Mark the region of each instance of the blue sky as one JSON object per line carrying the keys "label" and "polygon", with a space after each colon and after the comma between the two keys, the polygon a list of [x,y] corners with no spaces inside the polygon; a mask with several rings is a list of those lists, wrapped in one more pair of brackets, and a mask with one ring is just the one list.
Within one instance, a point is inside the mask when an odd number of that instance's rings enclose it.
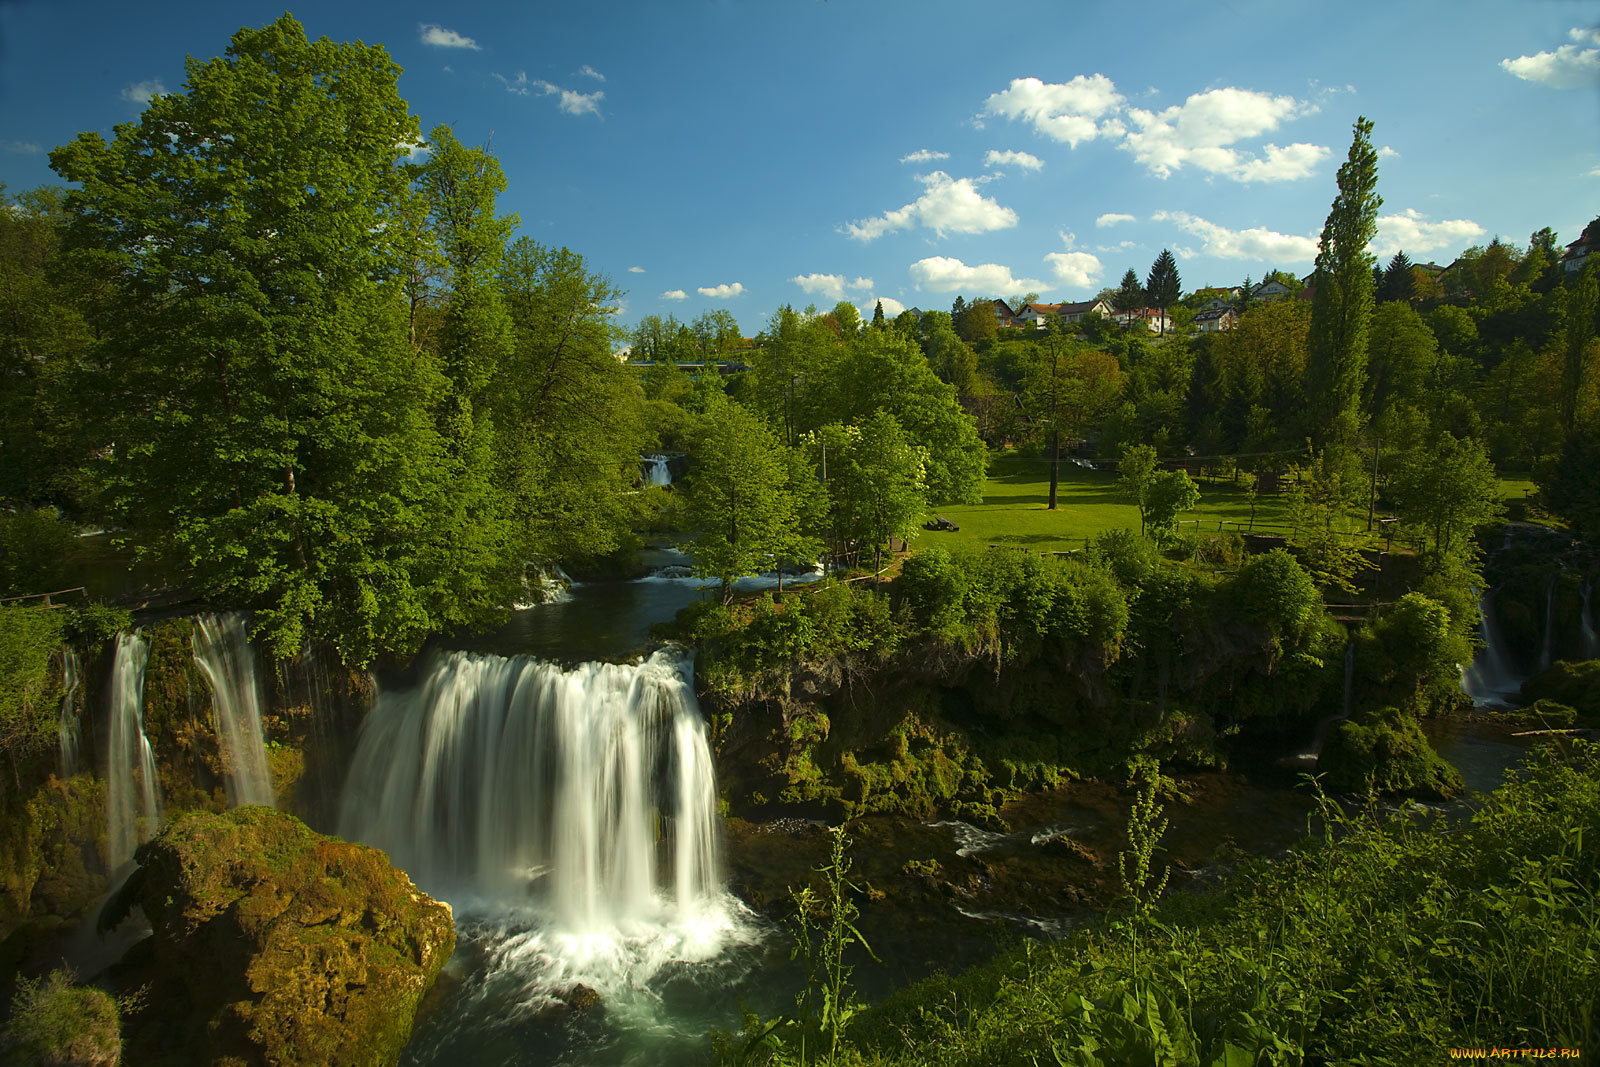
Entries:
{"label": "blue sky", "polygon": [[[621,318],[728,308],[751,335],[783,304],[947,308],[957,292],[971,298],[1037,292],[1046,300],[1086,299],[1133,267],[1142,278],[1163,246],[1176,253],[1185,288],[1234,283],[1274,267],[1307,273],[1357,115],[1375,120],[1383,204],[1377,252],[1442,262],[1497,235],[1522,245],[1542,225],[1569,241],[1600,211],[1600,4],[1560,0],[1340,3],[1239,0],[1113,5],[866,0],[755,0],[606,4],[402,3],[326,3],[294,11],[311,35],[382,43],[405,70],[399,87],[425,130],[444,122],[467,144],[490,142],[510,180],[502,204],[537,241],[571,247],[627,291]],[[218,56],[236,28],[266,24],[284,11],[271,3],[0,1],[0,178],[14,191],[54,181],[45,153],[79,133],[133,120],[151,92],[182,90],[184,56]]]}

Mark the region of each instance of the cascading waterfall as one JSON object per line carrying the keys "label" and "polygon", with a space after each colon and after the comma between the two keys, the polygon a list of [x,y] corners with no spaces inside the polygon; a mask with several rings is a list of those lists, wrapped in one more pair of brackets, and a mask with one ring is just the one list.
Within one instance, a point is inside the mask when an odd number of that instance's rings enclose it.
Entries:
{"label": "cascading waterfall", "polygon": [[1347,640],[1344,659],[1344,678],[1342,708],[1342,717],[1348,718],[1352,709],[1352,703],[1355,657],[1355,645],[1353,640]]}
{"label": "cascading waterfall", "polygon": [[434,893],[488,903],[489,907],[536,907],[559,931],[598,935],[634,925],[685,919],[722,900],[715,784],[705,727],[692,692],[689,660],[664,650],[640,665],[585,664],[571,671],[535,659],[454,652],[435,657],[415,690],[382,693],[364,728],[343,797],[339,832],[385,849],[394,861]]}
{"label": "cascading waterfall", "polygon": [[1479,637],[1482,646],[1469,665],[1462,670],[1461,689],[1479,707],[1504,705],[1508,697],[1519,693],[1523,677],[1509,662],[1494,619],[1494,595],[1491,591],[1480,599]]}
{"label": "cascading waterfall", "polygon": [[194,662],[210,683],[213,694],[213,707],[225,770],[225,784],[230,807],[246,805],[276,806],[261,725],[260,694],[254,653],[251,649],[244,617],[236,612],[219,615],[196,615],[193,642]]}
{"label": "cascading waterfall", "polygon": [[1537,674],[1549,668],[1553,661],[1553,643],[1555,624],[1557,584],[1557,576],[1552,574],[1547,585],[1546,609],[1539,665]]}
{"label": "cascading waterfall", "polygon": [[107,789],[109,867],[115,872],[131,861],[136,847],[154,833],[160,823],[161,807],[154,752],[142,728],[143,689],[150,644],[138,633],[123,631],[117,636],[111,681]]}
{"label": "cascading waterfall", "polygon": [[58,737],[61,778],[66,779],[75,774],[79,766],[81,742],[81,724],[76,702],[76,695],[81,684],[81,663],[75,648],[66,644],[63,648],[63,692],[59,712]]}
{"label": "cascading waterfall", "polygon": [[1581,615],[1580,619],[1582,634],[1582,652],[1585,659],[1593,659],[1600,658],[1600,635],[1596,634],[1591,607],[1592,581],[1584,584]]}
{"label": "cascading waterfall", "polygon": [[664,487],[672,483],[668,456],[661,454],[648,454],[640,457],[641,463],[641,480],[644,488]]}

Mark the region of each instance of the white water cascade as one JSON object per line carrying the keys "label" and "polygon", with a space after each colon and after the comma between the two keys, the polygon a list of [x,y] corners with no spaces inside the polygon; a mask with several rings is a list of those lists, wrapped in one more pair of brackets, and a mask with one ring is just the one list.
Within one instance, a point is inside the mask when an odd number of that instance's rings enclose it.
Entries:
{"label": "white water cascade", "polygon": [[142,710],[145,669],[150,645],[140,634],[125,631],[118,634],[111,677],[107,791],[109,866],[114,872],[131,861],[136,846],[154,834],[160,823],[161,807],[153,749],[143,731]]}
{"label": "white water cascade", "polygon": [[1557,583],[1557,576],[1552,574],[1547,585],[1546,608],[1539,665],[1537,674],[1549,668],[1553,662],[1553,643],[1555,626]]}
{"label": "white water cascade", "polygon": [[534,907],[557,931],[604,936],[618,930],[691,919],[722,902],[715,782],[705,727],[692,691],[689,660],[662,650],[640,665],[586,664],[569,671],[535,659],[452,652],[433,658],[415,690],[382,693],[365,726],[343,795],[340,834],[383,848],[424,887],[455,901],[476,901],[491,909]]}
{"label": "white water cascade", "polygon": [[644,488],[651,488],[669,486],[672,482],[668,456],[661,454],[648,454],[640,457],[642,483]]}
{"label": "white water cascade", "polygon": [[224,779],[230,807],[246,805],[276,806],[266,755],[260,712],[261,700],[254,653],[251,649],[244,616],[237,613],[196,615],[193,639],[194,662],[213,688],[213,710],[225,771]]}
{"label": "white water cascade", "polygon": [[1582,652],[1585,659],[1593,659],[1600,658],[1600,638],[1595,629],[1591,607],[1592,581],[1584,585],[1582,608],[1580,617],[1582,640]]}
{"label": "white water cascade", "polygon": [[75,774],[79,766],[81,742],[81,724],[75,697],[81,685],[81,662],[75,649],[70,645],[63,645],[63,694],[60,705],[58,728],[58,741],[61,776],[64,780]]}
{"label": "white water cascade", "polygon": [[1483,596],[1480,601],[1479,637],[1482,646],[1469,665],[1462,669],[1461,682],[1462,691],[1471,698],[1475,706],[1505,706],[1508,698],[1519,694],[1523,677],[1509,661],[1495,621],[1494,610],[1494,596],[1492,592]]}

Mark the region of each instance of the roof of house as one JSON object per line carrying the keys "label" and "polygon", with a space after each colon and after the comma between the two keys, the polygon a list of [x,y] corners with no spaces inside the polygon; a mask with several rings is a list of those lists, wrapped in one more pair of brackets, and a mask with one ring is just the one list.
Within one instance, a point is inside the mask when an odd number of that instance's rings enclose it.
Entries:
{"label": "roof of house", "polygon": [[1086,301],[1072,302],[1065,302],[1055,306],[1058,314],[1082,314],[1098,306],[1104,306],[1104,301],[1097,297]]}
{"label": "roof of house", "polygon": [[1197,313],[1194,317],[1196,321],[1215,319],[1231,314],[1236,314],[1231,306],[1225,306],[1203,311]]}
{"label": "roof of house", "polygon": [[1061,309],[1064,305],[1060,303],[1029,303],[1022,306],[1017,313],[1020,316],[1030,310],[1042,314],[1059,314]]}

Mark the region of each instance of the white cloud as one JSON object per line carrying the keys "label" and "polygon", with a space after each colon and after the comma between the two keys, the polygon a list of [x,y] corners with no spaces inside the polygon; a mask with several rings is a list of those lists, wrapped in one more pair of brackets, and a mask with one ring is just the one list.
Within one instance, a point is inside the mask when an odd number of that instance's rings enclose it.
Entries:
{"label": "white cloud", "polygon": [[1136,216],[1123,213],[1106,213],[1096,217],[1095,224],[1097,228],[1108,228],[1124,222],[1137,222]]}
{"label": "white cloud", "polygon": [[646,272],[645,268],[638,266],[632,266],[628,268],[628,272],[633,273],[641,274]]}
{"label": "white cloud", "polygon": [[667,300],[686,300],[687,294],[684,290],[678,289],[664,291],[659,298]]}
{"label": "white cloud", "polygon": [[1556,89],[1576,89],[1600,86],[1600,47],[1581,47],[1585,45],[1600,46],[1600,30],[1576,28],[1569,31],[1569,36],[1574,43],[1560,46],[1553,52],[1540,52],[1535,55],[1501,60],[1500,67],[1518,78]]}
{"label": "white cloud", "polygon": [[973,291],[982,294],[1000,294],[1005,295],[1028,290],[1040,290],[1045,287],[1043,282],[1035,279],[1014,277],[1008,267],[992,263],[969,266],[960,260],[949,257],[936,256],[920,260],[910,265],[909,272],[919,290],[924,287],[935,292]]}
{"label": "white cloud", "polygon": [[1075,146],[1103,134],[1113,136],[1120,134],[1120,126],[1114,118],[1102,127],[1098,120],[1108,113],[1113,113],[1125,102],[1109,78],[1097,73],[1088,77],[1079,74],[1068,83],[1046,83],[1034,77],[1012,79],[1009,89],[990,95],[985,104],[983,112],[1031,122],[1040,135]]}
{"label": "white cloud", "polygon": [[583,64],[578,72],[582,76],[589,77],[602,82],[606,81],[605,76],[596,70],[589,64]]}
{"label": "white cloud", "polygon": [[1407,209],[1400,214],[1377,217],[1378,235],[1371,247],[1375,254],[1386,257],[1404,249],[1410,255],[1426,253],[1455,244],[1464,243],[1485,233],[1484,228],[1469,220],[1463,219],[1433,221],[1413,209]]}
{"label": "white cloud", "polygon": [[161,95],[166,92],[163,82],[159,78],[155,78],[133,84],[121,90],[120,96],[123,100],[141,104],[147,104],[156,96]]}
{"label": "white cloud", "polygon": [[700,295],[714,299],[728,299],[738,295],[744,291],[744,286],[739,282],[719,284],[713,287],[701,287],[697,290]]}
{"label": "white cloud", "polygon": [[1128,132],[1122,146],[1153,174],[1163,179],[1186,165],[1241,181],[1282,181],[1308,177],[1317,163],[1331,154],[1327,147],[1298,142],[1284,147],[1268,143],[1261,158],[1228,146],[1276,129],[1280,123],[1317,111],[1316,107],[1289,97],[1229,87],[1192,95],[1183,103],[1155,112],[1133,107],[1127,112],[1136,129]]}
{"label": "white cloud", "polygon": [[949,152],[939,152],[926,149],[922,149],[900,158],[900,163],[922,163],[949,158]]}
{"label": "white cloud", "polygon": [[432,152],[432,146],[423,141],[398,143],[397,147],[405,150],[408,162],[419,162]]}
{"label": "white cloud", "polygon": [[814,273],[803,276],[796,276],[789,279],[809,294],[823,296],[836,302],[845,300],[847,289],[870,291],[874,284],[872,278],[858,277],[850,282],[844,275]]}
{"label": "white cloud", "polygon": [[418,25],[421,43],[438,47],[481,50],[475,40],[436,24],[423,23]]}
{"label": "white cloud", "polygon": [[1378,149],[1377,154],[1378,158],[1398,158],[1400,153],[1387,144]]}
{"label": "white cloud", "polygon": [[1202,253],[1220,258],[1254,260],[1271,264],[1315,262],[1319,242],[1312,237],[1285,234],[1259,227],[1235,231],[1181,211],[1159,211],[1152,216],[1152,220],[1173,222],[1179,229],[1202,239]]}
{"label": "white cloud", "polygon": [[864,322],[870,322],[875,312],[875,307],[879,302],[883,306],[885,318],[892,321],[906,310],[906,306],[896,299],[885,296],[878,296],[857,305]]}
{"label": "white cloud", "polygon": [[1600,166],[1597,166],[1589,171],[1588,171],[1586,176],[1593,177],[1600,177]]}
{"label": "white cloud", "polygon": [[575,115],[588,114],[600,115],[598,104],[605,96],[603,90],[585,94],[565,89],[545,80],[528,78],[525,72],[519,72],[513,80],[498,73],[491,75],[504,85],[508,92],[517,95],[529,95],[531,91],[537,89],[542,96],[556,95],[560,97],[559,106],[562,111]]}
{"label": "white cloud", "polygon": [[878,217],[845,224],[844,231],[857,240],[869,242],[886,233],[919,224],[935,231],[941,238],[948,232],[972,234],[1014,227],[1018,220],[1016,212],[991,198],[982,196],[975,181],[969,178],[953,179],[941,170],[916,178],[928,188],[917,200]]}
{"label": "white cloud", "polygon": [[12,154],[27,155],[37,154],[41,152],[40,146],[30,142],[6,141],[0,143],[6,153]]}
{"label": "white cloud", "polygon": [[1048,253],[1044,258],[1050,265],[1057,281],[1064,285],[1081,288],[1091,288],[1104,269],[1102,263],[1095,255],[1084,252]]}
{"label": "white cloud", "polygon": [[1044,163],[1039,158],[1027,152],[1011,150],[1001,151],[990,149],[985,156],[985,166],[993,166],[1014,165],[1024,169],[1034,171],[1042,169]]}

